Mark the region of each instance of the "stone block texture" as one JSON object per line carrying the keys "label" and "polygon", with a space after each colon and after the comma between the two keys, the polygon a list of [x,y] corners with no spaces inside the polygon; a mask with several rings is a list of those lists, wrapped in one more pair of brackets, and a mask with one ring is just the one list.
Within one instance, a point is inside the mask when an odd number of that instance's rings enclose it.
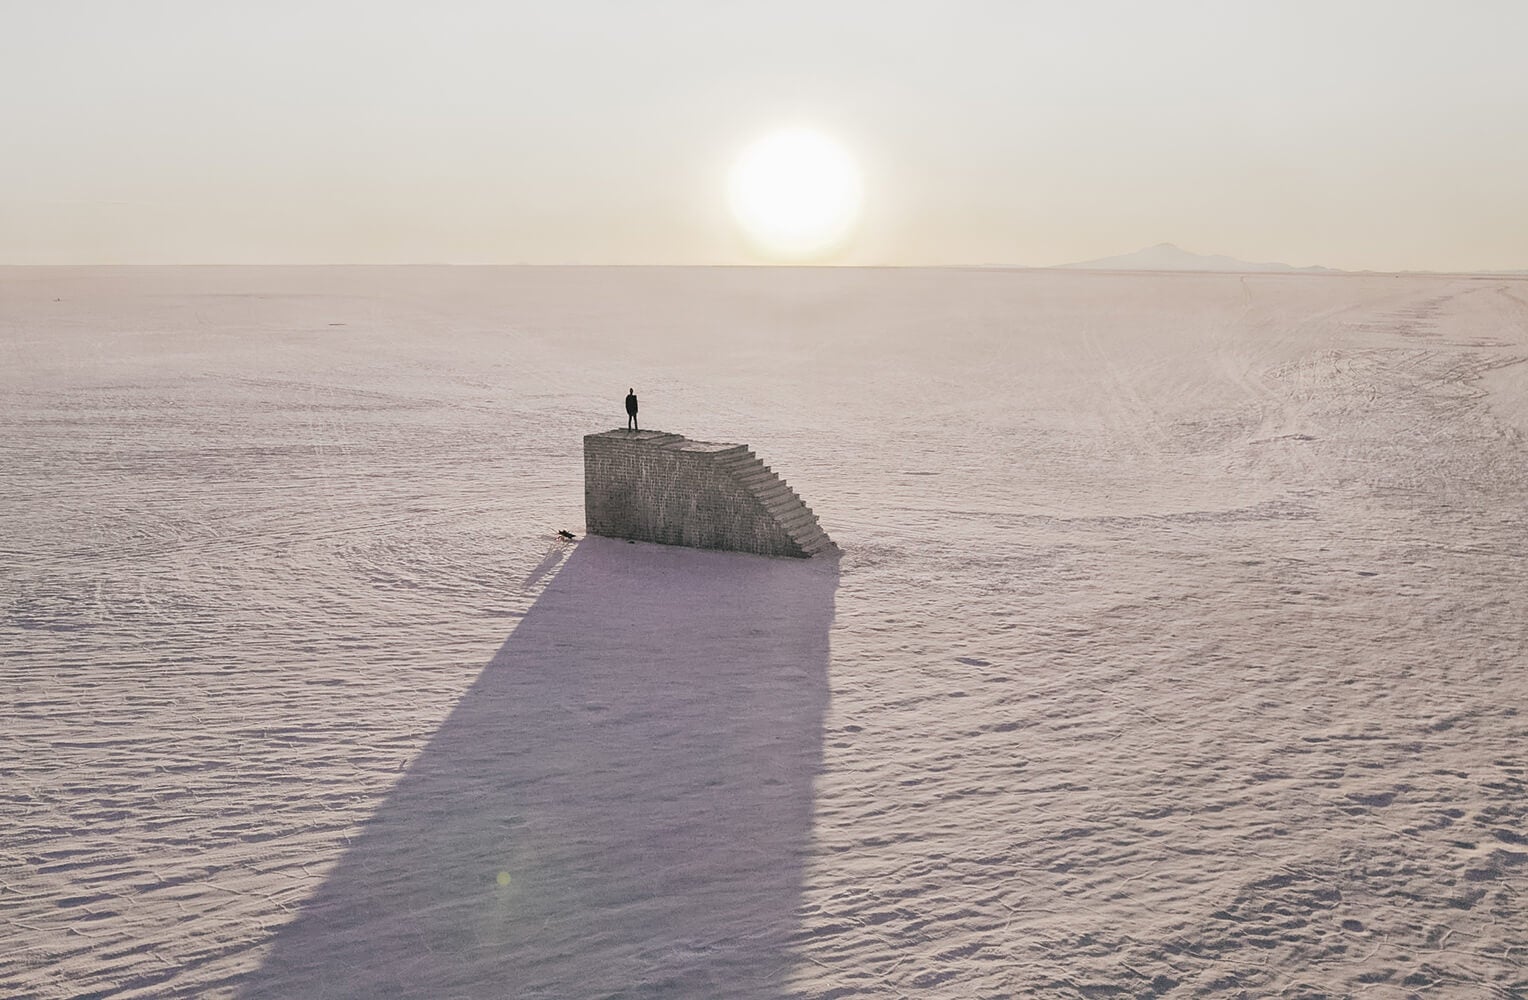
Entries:
{"label": "stone block texture", "polygon": [[591,534],[665,544],[802,558],[839,551],[796,492],[744,445],[691,441],[678,434],[618,429],[584,436],[586,529]]}

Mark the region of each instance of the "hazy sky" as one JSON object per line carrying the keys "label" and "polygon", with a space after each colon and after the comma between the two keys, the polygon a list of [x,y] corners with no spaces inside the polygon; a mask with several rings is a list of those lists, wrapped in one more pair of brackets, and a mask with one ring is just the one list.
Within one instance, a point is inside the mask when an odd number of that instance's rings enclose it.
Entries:
{"label": "hazy sky", "polygon": [[747,141],[779,125],[812,125],[851,149],[864,171],[864,220],[839,263],[1046,265],[1118,253],[1161,241],[1248,258],[1347,268],[1528,268],[1528,1],[1363,0],[942,2],[489,2],[130,0],[0,0],[0,262],[437,262],[746,263],[756,260],[726,212],[725,172]]}

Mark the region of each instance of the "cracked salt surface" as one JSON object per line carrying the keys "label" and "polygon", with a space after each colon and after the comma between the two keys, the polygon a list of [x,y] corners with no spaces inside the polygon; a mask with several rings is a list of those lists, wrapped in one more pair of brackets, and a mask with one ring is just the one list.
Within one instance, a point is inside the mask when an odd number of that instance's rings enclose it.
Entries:
{"label": "cracked salt surface", "polygon": [[[1519,996],[1528,991],[1528,679],[1528,488],[1528,282],[1491,278],[750,269],[30,269],[0,269],[0,923],[0,994],[31,997],[673,997]],[[582,525],[581,435],[621,422],[620,399],[635,384],[647,419],[698,439],[746,441],[795,485],[845,552],[835,564],[554,538]]]}

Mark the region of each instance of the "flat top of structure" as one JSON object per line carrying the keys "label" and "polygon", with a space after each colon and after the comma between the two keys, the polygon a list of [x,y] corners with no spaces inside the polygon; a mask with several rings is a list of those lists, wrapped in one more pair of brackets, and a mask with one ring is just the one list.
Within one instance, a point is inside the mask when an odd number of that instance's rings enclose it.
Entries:
{"label": "flat top of structure", "polygon": [[627,443],[694,452],[720,452],[743,447],[739,444],[697,441],[689,440],[681,435],[652,430],[642,430],[636,431],[619,428],[585,436],[607,438]]}

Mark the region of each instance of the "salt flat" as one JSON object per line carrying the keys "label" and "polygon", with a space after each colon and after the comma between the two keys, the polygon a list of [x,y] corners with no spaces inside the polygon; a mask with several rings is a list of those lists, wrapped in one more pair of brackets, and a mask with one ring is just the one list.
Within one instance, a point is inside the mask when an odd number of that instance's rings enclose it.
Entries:
{"label": "salt flat", "polygon": [[[1528,281],[1513,278],[1095,273],[1055,271],[610,268],[0,268],[0,995],[31,997],[699,997],[1528,996]],[[565,546],[553,532],[582,526],[581,435],[621,424],[627,386],[641,396],[643,426],[750,445],[803,495],[845,553],[839,562],[776,560],[589,540]]]}

